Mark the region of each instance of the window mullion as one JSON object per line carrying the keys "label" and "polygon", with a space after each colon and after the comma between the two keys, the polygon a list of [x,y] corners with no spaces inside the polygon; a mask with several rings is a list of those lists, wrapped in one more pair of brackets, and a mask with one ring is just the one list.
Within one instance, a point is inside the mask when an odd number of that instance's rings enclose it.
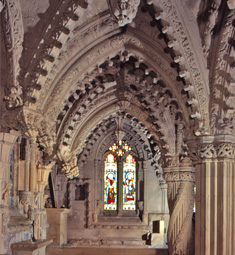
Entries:
{"label": "window mullion", "polygon": [[122,183],[123,177],[123,171],[122,162],[120,159],[118,162],[118,213],[122,213],[123,209],[122,210],[123,206],[123,181]]}

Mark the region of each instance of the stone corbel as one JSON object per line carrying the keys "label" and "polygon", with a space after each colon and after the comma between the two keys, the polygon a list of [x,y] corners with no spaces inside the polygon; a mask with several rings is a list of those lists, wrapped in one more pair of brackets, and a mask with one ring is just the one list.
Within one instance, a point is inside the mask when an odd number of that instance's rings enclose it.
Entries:
{"label": "stone corbel", "polygon": [[35,143],[38,135],[38,129],[39,123],[42,118],[42,115],[26,107],[23,107],[22,111],[19,113],[17,117],[22,127],[24,134],[28,137],[31,142],[31,143]]}
{"label": "stone corbel", "polygon": [[56,136],[55,127],[53,126],[49,126],[51,125],[47,124],[51,122],[48,120],[44,120],[42,121],[41,121],[39,129],[38,140],[40,144],[43,148],[44,151],[50,156],[53,154],[54,146],[56,142]]}
{"label": "stone corbel", "polygon": [[75,154],[69,161],[63,163],[62,166],[62,170],[69,179],[71,179],[79,176],[79,169],[77,165],[77,158]]}
{"label": "stone corbel", "polygon": [[19,203],[23,205],[24,210],[24,214],[26,214],[27,216],[28,212],[28,208],[31,202],[32,197],[32,193],[28,191],[19,191]]}

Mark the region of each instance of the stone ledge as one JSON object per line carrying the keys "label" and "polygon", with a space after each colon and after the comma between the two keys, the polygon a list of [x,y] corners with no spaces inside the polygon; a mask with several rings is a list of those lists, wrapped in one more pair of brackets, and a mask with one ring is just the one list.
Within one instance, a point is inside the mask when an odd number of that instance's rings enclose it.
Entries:
{"label": "stone ledge", "polygon": [[27,240],[29,241],[18,242],[20,243],[15,243],[11,245],[12,250],[23,251],[31,251],[36,250],[40,248],[45,247],[51,244],[54,241],[51,239],[47,240],[39,240],[34,242]]}

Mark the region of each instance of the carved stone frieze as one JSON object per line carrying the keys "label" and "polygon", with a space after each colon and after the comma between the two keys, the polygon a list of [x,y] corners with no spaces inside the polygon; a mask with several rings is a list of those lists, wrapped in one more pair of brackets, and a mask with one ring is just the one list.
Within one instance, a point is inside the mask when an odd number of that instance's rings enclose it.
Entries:
{"label": "carved stone frieze", "polygon": [[[14,84],[11,90],[11,94],[9,95],[14,94],[13,91],[15,90],[15,86],[18,86],[17,91],[17,96],[22,88],[18,85],[18,76],[20,72],[20,66],[19,62],[23,48],[22,44],[24,36],[23,24],[22,17],[20,2],[19,0],[8,0],[10,1],[6,1],[6,3],[8,14],[9,20],[8,20],[10,27],[11,45],[11,49],[13,56],[13,80]],[[21,101],[16,104],[18,104],[22,103],[22,98]],[[19,106],[23,105],[22,104],[20,105],[16,105],[15,107]],[[21,92],[20,95],[22,94]]]}
{"label": "carved stone frieze", "polygon": [[124,225],[120,224],[114,225],[96,224],[92,224],[93,225],[89,226],[89,228],[100,229],[143,229],[148,230],[148,226],[144,225]]}
{"label": "carved stone frieze", "polygon": [[192,149],[189,153],[190,156],[192,160],[196,161],[200,160],[204,158],[212,159],[213,158],[223,158],[234,159],[235,157],[235,144],[233,143],[221,143],[219,144],[205,144],[200,147]]}
{"label": "carved stone frieze", "polygon": [[112,13],[116,18],[119,26],[124,26],[132,22],[132,21],[135,17],[138,9],[139,3],[140,5],[140,0],[118,0],[116,1],[108,0],[109,5]]}
{"label": "carved stone frieze", "polygon": [[164,173],[164,178],[166,181],[167,182],[177,182],[175,181],[179,182],[186,181],[195,182],[195,174],[194,172],[184,171],[180,171],[176,172],[170,172]]}

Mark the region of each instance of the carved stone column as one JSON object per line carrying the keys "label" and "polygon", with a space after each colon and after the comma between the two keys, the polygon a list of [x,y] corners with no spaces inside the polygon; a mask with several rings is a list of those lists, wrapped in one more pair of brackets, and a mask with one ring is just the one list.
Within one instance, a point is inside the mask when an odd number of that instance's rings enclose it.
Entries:
{"label": "carved stone column", "polygon": [[[197,142],[198,147],[194,149],[191,146],[191,158],[195,161],[196,169],[196,234],[195,247],[196,255],[233,255],[235,252],[235,172],[235,137],[230,135],[220,135],[216,136],[207,136],[199,138]],[[195,146],[195,140],[192,144]]]}
{"label": "carved stone column", "polygon": [[39,164],[35,170],[37,171],[35,175],[35,179],[37,180],[37,187],[34,188],[38,191],[34,193],[34,208],[32,208],[32,215],[31,219],[34,220],[34,237],[37,239],[44,239],[46,238],[47,226],[47,217],[46,210],[44,207],[45,198],[44,195],[44,191],[45,187],[48,183],[48,178],[49,174],[52,170],[53,165],[54,166],[55,162],[51,162],[50,164],[46,165]]}
{"label": "carved stone column", "polygon": [[11,152],[15,145],[17,139],[19,135],[17,132],[12,131],[9,133],[0,133],[0,254],[4,254],[7,253],[8,249],[9,249],[7,241],[8,233],[8,229],[7,225],[9,221],[9,219],[10,211],[8,207],[9,205],[9,194],[11,186],[9,182],[9,174],[10,156]]}
{"label": "carved stone column", "polygon": [[170,218],[168,230],[168,242],[169,254],[173,254],[174,251],[182,252],[179,254],[192,255],[192,248],[190,244],[192,236],[192,220],[194,199],[194,195],[193,191],[195,180],[195,170],[187,161],[186,164],[181,164],[178,166],[171,166],[164,169],[164,178],[168,185],[168,201],[170,214]]}
{"label": "carved stone column", "polygon": [[[144,194],[148,193],[147,192],[147,186],[145,182],[146,182],[147,177],[147,173],[148,169],[147,166],[147,162],[145,161],[143,161],[142,165],[143,171],[144,187]],[[145,223],[145,225],[148,221],[147,206],[147,202],[146,200],[143,204],[143,210],[142,214],[143,212],[142,219],[143,223]]]}

